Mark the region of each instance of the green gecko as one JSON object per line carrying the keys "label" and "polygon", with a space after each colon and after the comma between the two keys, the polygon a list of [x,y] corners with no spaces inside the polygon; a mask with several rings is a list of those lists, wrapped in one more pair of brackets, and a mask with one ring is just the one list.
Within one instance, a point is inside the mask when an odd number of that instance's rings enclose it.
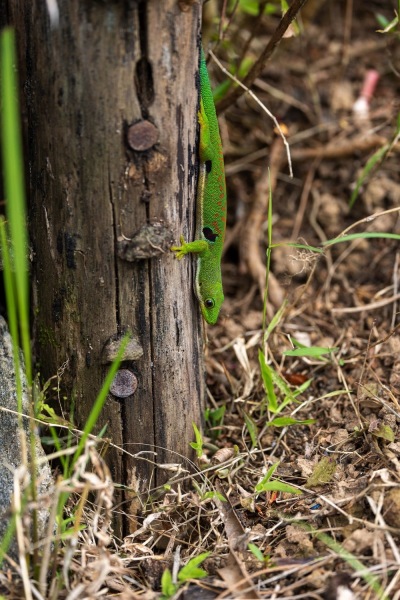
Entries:
{"label": "green gecko", "polygon": [[199,164],[198,182],[196,204],[196,231],[195,240],[187,243],[182,235],[180,239],[180,246],[172,246],[171,249],[179,260],[189,253],[197,253],[197,268],[195,284],[195,291],[203,317],[210,324],[215,324],[224,298],[221,273],[221,259],[226,226],[226,189],[223,154],[218,122],[208,73],[203,49],[201,49],[200,68],[200,110],[198,114],[198,119],[200,127]]}

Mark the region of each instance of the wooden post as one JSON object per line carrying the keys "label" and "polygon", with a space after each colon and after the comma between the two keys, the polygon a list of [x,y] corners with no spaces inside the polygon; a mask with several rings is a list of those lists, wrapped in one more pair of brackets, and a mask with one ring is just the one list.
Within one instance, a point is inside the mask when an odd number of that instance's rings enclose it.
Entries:
{"label": "wooden post", "polygon": [[154,470],[154,464],[181,462],[181,455],[190,456],[189,442],[193,439],[192,422],[200,423],[204,392],[200,318],[193,292],[193,265],[191,259],[177,262],[168,247],[183,233],[190,239],[194,233],[196,161],[198,38],[201,7],[196,3],[183,12],[176,0],[104,2],[93,0],[58,0],[59,22],[51,21],[45,1],[7,0],[7,21],[16,28],[20,61],[21,99],[24,107],[33,265],[33,302],[35,343],[40,373],[45,380],[59,372],[68,410],[74,402],[74,420],[82,427],[91,409],[124,331],[133,334],[123,364],[104,408],[97,430],[107,423],[106,438],[129,455],[112,446],[108,454],[114,480],[139,493],[166,480],[162,470]]}

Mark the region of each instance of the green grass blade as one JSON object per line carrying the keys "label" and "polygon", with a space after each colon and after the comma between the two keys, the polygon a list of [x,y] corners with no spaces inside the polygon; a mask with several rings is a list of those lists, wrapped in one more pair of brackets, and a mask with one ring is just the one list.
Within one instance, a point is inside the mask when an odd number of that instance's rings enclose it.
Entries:
{"label": "green grass blade", "polygon": [[361,187],[365,180],[372,170],[376,164],[384,158],[390,147],[390,144],[387,144],[377,150],[368,160],[361,174],[356,183],[356,186],[353,192],[349,201],[349,208],[351,209],[354,205],[359,193]]}
{"label": "green grass blade", "polygon": [[277,461],[277,462],[271,465],[262,479],[255,487],[255,491],[260,491],[260,486],[262,486],[266,484],[271,478],[274,473],[279,466],[281,461]]}
{"label": "green grass blade", "polygon": [[258,433],[258,429],[256,424],[252,418],[248,415],[245,413],[243,413],[244,418],[247,429],[250,436],[252,447],[253,448],[257,446]]}
{"label": "green grass blade", "polygon": [[72,461],[73,465],[82,453],[86,442],[96,424],[108,395],[110,387],[113,381],[118,369],[129,339],[129,335],[126,335],[122,340],[117,356],[111,366],[101,389],[92,408],[87,420],[81,437]]}
{"label": "green grass blade", "polygon": [[357,239],[385,238],[400,241],[400,234],[389,233],[383,232],[364,232],[362,233],[358,233],[346,235],[329,240],[323,243],[324,246],[328,246],[340,243],[347,242]]}
{"label": "green grass blade", "polygon": [[302,492],[296,488],[288,484],[275,480],[262,484],[258,484],[256,488],[257,493],[261,493],[267,491],[274,491],[295,494],[300,495]]}
{"label": "green grass blade", "polygon": [[[14,281],[9,251],[9,245],[6,230],[6,224],[3,217],[0,215],[0,243],[2,255],[3,267],[3,275],[7,308],[8,324],[12,341],[13,355],[13,359],[15,371],[16,385],[17,409],[19,414],[23,413],[22,406],[22,386],[20,365],[19,342],[18,317],[17,312],[17,305],[15,299],[15,292]],[[20,425],[22,428],[22,418],[19,416]]]}
{"label": "green grass blade", "polygon": [[14,33],[12,29],[7,28],[1,33],[0,42],[0,79],[2,104],[1,119],[1,133],[2,155],[4,171],[4,181],[6,200],[6,212],[8,220],[12,251],[13,269],[15,280],[15,290],[18,309],[18,318],[28,384],[30,386],[32,382],[31,355],[30,350],[29,305],[29,294],[27,252],[26,211],[24,188],[24,174],[22,144],[19,115],[19,106],[17,92],[16,59]]}
{"label": "green grass blade", "polygon": [[2,539],[0,543],[0,568],[1,570],[4,559],[6,553],[7,553],[15,533],[16,526],[15,519],[15,515],[12,515],[8,522],[6,530]]}
{"label": "green grass blade", "polygon": [[264,342],[265,344],[272,332],[279,323],[283,315],[287,305],[287,299],[284,299],[282,303],[282,304],[278,310],[274,315],[265,331],[264,338]]}
{"label": "green grass blade", "polygon": [[318,253],[320,254],[324,252],[323,248],[312,246],[307,244],[303,244],[295,242],[279,242],[272,245],[271,248],[286,247],[292,247],[298,249],[303,249],[308,251],[311,253]]}
{"label": "green grass blade", "polygon": [[319,358],[325,355],[330,354],[337,352],[339,348],[337,347],[328,348],[328,347],[300,347],[292,350],[288,350],[283,352],[284,356],[304,357],[315,358]]}
{"label": "green grass blade", "polygon": [[261,373],[265,391],[267,396],[268,408],[271,412],[276,412],[278,405],[277,398],[274,389],[273,383],[272,370],[266,362],[264,353],[260,349],[258,354]]}
{"label": "green grass blade", "polygon": [[[355,571],[358,572],[358,576],[364,579],[364,580],[372,590],[376,593],[378,598],[382,600],[389,600],[385,594],[383,589],[380,584],[378,579],[374,574],[370,573],[363,563],[353,554],[345,549],[341,544],[323,532],[315,531],[314,529],[313,534],[321,541],[333,551]],[[313,529],[306,525],[307,530]],[[300,525],[304,527],[305,523]]]}
{"label": "green grass blade", "polygon": [[269,426],[280,427],[285,427],[293,425],[303,425],[312,424],[316,422],[316,420],[314,419],[308,419],[300,420],[290,417],[278,417],[267,423]]}

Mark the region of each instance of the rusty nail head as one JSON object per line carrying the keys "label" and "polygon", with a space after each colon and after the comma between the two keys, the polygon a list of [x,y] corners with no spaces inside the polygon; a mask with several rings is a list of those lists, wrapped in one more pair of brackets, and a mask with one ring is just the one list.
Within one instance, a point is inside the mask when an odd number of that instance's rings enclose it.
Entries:
{"label": "rusty nail head", "polygon": [[132,125],[128,128],[127,137],[128,144],[133,150],[140,151],[144,151],[153,147],[158,142],[158,129],[150,121],[142,120]]}
{"label": "rusty nail head", "polygon": [[126,398],[134,394],[137,388],[138,382],[136,377],[130,370],[126,369],[120,369],[116,374],[112,383],[110,387],[110,392],[118,398]]}

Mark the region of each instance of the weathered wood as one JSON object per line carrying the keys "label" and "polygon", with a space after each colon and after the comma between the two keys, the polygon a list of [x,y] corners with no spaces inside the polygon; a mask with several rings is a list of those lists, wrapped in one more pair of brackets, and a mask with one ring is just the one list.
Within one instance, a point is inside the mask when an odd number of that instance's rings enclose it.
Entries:
{"label": "weathered wood", "polygon": [[180,453],[188,457],[193,421],[199,423],[203,394],[203,376],[199,312],[192,291],[193,274],[191,260],[177,262],[167,248],[182,232],[190,238],[194,230],[197,89],[195,84],[198,59],[199,4],[182,13],[176,0],[137,2],[130,0],[115,2],[57,0],[60,14],[59,25],[51,27],[45,1],[7,0],[10,22],[15,25],[18,38],[26,129],[33,263],[34,328],[40,372],[45,379],[62,370],[62,384],[68,395],[68,404],[75,399],[74,418],[82,427],[103,382],[118,339],[124,331],[131,331],[135,340],[122,367],[135,373],[138,385],[133,395],[118,399],[110,393],[98,427],[108,424],[106,435],[112,443],[132,454],[147,451],[139,460],[111,449],[109,459],[114,480],[141,492],[163,481],[162,471],[154,471],[153,463],[180,462]]}

